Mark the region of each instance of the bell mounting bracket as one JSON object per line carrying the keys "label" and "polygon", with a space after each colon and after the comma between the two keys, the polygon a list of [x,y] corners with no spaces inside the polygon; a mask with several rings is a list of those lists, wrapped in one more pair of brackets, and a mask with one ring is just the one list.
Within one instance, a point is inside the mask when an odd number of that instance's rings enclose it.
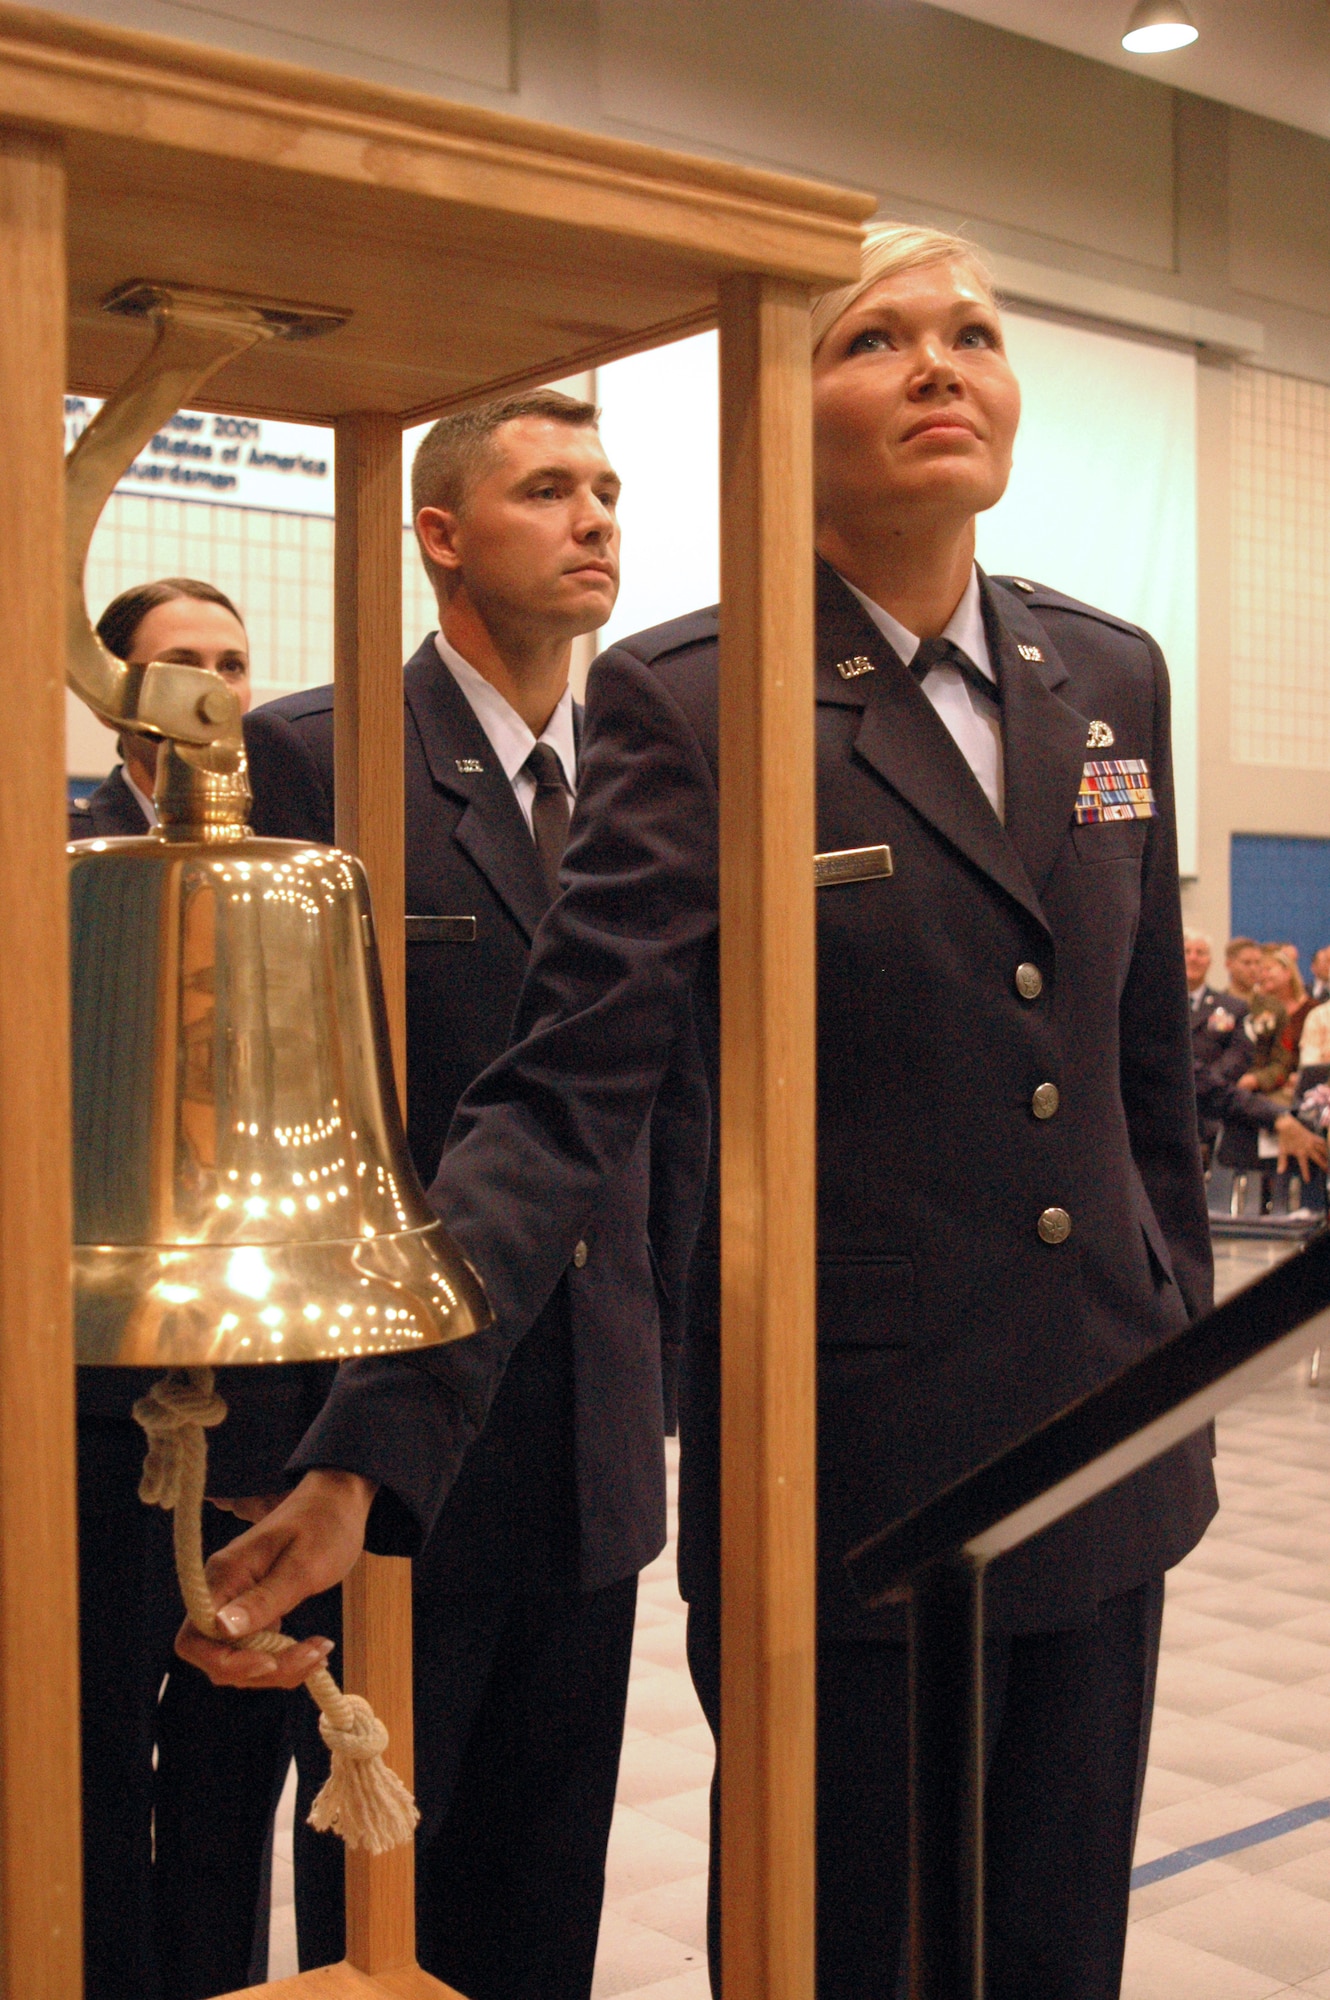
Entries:
{"label": "bell mounting bracket", "polygon": [[305,340],[339,329],[351,315],[342,311],[136,279],[117,287],[101,301],[105,310],[150,321],[157,333],[148,354],[82,433],[66,461],[66,608],[68,684],[106,725],[183,745],[242,755],[241,710],[236,693],[205,668],[169,662],[132,665],[115,659],[101,644],[87,615],[83,579],[90,542],[106,501],[143,446],[228,361],[267,340]]}

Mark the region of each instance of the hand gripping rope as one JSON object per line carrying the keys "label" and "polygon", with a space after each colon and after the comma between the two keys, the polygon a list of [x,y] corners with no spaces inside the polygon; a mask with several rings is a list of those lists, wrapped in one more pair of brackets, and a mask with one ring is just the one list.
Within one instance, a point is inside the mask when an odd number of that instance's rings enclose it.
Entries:
{"label": "hand gripping rope", "polygon": [[[206,1430],[220,1424],[228,1413],[225,1401],[215,1393],[211,1368],[173,1369],[134,1404],[133,1415],[148,1436],[148,1451],[139,1490],[141,1501],[174,1512],[173,1535],[177,1573],[189,1619],[206,1636],[240,1648],[276,1656],[296,1643],[289,1635],[267,1629],[232,1642],[218,1627],[204,1569],[201,1535],[207,1460]],[[389,1741],[387,1730],[361,1696],[343,1693],[325,1666],[319,1664],[303,1682],[321,1712],[319,1730],[332,1758],[329,1777],[314,1801],[308,1823],[317,1831],[332,1830],[348,1844],[379,1855],[410,1840],[420,1815],[410,1792],[382,1758]]]}

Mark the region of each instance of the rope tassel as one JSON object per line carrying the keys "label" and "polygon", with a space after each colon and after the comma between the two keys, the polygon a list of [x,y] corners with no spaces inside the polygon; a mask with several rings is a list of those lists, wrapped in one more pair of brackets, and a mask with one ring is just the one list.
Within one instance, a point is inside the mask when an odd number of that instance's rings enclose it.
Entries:
{"label": "rope tassel", "polygon": [[[233,1642],[217,1626],[202,1555],[202,1510],[205,1495],[207,1452],[206,1431],[224,1421],[228,1406],[215,1391],[211,1368],[172,1370],[135,1403],[133,1415],[148,1437],[148,1451],[138,1493],[144,1503],[172,1511],[175,1558],[183,1599],[191,1622],[207,1636],[242,1649],[278,1655],[296,1643],[288,1634],[265,1630]],[[331,1773],[313,1803],[308,1822],[315,1830],[336,1832],[346,1844],[379,1855],[411,1840],[419,1815],[410,1791],[382,1758],[390,1738],[364,1698],[343,1692],[322,1664],[303,1683],[320,1710],[320,1733],[331,1754]]]}

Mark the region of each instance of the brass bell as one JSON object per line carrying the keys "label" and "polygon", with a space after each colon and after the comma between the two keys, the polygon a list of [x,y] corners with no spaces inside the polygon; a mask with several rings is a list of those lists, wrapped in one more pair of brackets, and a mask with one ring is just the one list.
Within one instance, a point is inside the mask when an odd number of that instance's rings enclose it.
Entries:
{"label": "brass bell", "polygon": [[76,1357],[80,1363],[175,1367],[336,1359],[408,1350],[465,1336],[491,1323],[481,1281],[428,1209],[406,1146],[393,1080],[367,884],[359,861],[332,848],[256,838],[245,823],[249,796],[238,702],[211,673],[169,662],[132,672],[103,651],[88,623],[81,584],[88,543],[105,499],[146,439],[224,361],[261,338],[308,337],[339,316],[138,286],[107,302],[152,317],[159,333],[152,354],[82,436],[69,460],[69,682],[105,721],[159,736],[158,827],[146,837],[73,843],[70,849]]}

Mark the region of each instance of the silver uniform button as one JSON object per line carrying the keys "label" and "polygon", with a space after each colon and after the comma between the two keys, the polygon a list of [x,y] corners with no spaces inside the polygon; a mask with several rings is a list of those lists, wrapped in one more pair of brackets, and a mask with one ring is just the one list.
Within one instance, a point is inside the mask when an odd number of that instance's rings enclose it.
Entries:
{"label": "silver uniform button", "polygon": [[1066,1241],[1071,1232],[1071,1219],[1067,1211],[1059,1207],[1048,1207],[1040,1214],[1037,1226],[1039,1237],[1045,1244],[1058,1245]]}
{"label": "silver uniform button", "polygon": [[1015,984],[1019,996],[1028,1001],[1036,999],[1043,990],[1043,976],[1037,965],[1029,962],[1023,962],[1017,966],[1015,973]]}
{"label": "silver uniform button", "polygon": [[588,1257],[588,1249],[585,1240],[579,1240],[575,1246],[572,1260],[574,1267],[580,1270],[585,1267]]}
{"label": "silver uniform button", "polygon": [[1057,1086],[1049,1081],[1038,1086],[1033,1093],[1031,1108],[1036,1119],[1045,1120],[1052,1118],[1058,1110],[1060,1102],[1060,1094]]}

